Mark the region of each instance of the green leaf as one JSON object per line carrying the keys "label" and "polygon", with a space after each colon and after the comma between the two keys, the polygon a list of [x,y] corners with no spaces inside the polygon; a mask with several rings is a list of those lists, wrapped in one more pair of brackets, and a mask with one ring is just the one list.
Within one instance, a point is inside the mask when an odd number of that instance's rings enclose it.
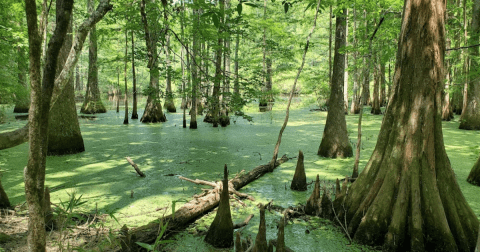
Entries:
{"label": "green leaf", "polygon": [[287,13],[289,8],[289,4],[286,2],[284,5],[284,9],[285,13]]}
{"label": "green leaf", "polygon": [[136,244],[148,250],[149,251],[155,250],[154,249],[154,245],[152,245],[140,242],[136,242]]}
{"label": "green leaf", "polygon": [[239,3],[237,6],[237,10],[239,17],[241,15],[242,11],[242,3]]}
{"label": "green leaf", "polygon": [[259,6],[253,3],[247,2],[245,2],[246,5],[256,8],[260,7]]}
{"label": "green leaf", "polygon": [[218,28],[220,24],[219,18],[217,14],[215,13],[216,14],[212,14],[212,20],[215,26]]}

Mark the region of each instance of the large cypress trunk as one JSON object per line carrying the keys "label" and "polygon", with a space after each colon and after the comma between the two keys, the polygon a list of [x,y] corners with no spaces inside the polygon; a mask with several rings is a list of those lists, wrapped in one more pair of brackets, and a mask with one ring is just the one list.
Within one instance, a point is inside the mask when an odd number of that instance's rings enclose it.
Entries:
{"label": "large cypress trunk", "polygon": [[[144,123],[148,123],[165,122],[166,118],[162,110],[162,106],[158,96],[159,78],[157,42],[159,34],[158,24],[155,21],[150,27],[148,19],[146,13],[145,9],[146,7],[145,0],[142,0],[140,6],[141,11],[142,21],[144,25],[145,33],[145,37],[147,48],[149,61],[147,66],[150,70],[150,81],[149,86],[150,92],[148,93],[147,102],[145,108],[144,113],[140,121]],[[151,34],[149,28],[153,28]]]}
{"label": "large cypress trunk", "polygon": [[[106,113],[106,109],[101,100],[100,93],[98,86],[98,78],[97,55],[97,44],[96,27],[94,24],[90,31],[89,52],[89,61],[88,74],[87,89],[84,102],[81,108],[81,113],[89,114],[102,113]],[[88,12],[93,14],[94,8],[94,4],[95,0],[88,0]]]}
{"label": "large cypress trunk", "polygon": [[376,147],[366,167],[348,191],[344,202],[335,202],[341,220],[346,219],[349,235],[360,243],[372,245],[383,245],[384,251],[473,251],[480,223],[463,196],[457,183],[444,147],[441,119],[445,41],[444,15],[446,7],[444,0],[406,0],[404,9],[396,63],[393,91],[381,128]]}
{"label": "large cypress trunk", "polygon": [[[477,45],[473,47],[469,48],[470,59],[471,61],[470,70],[470,74],[468,84],[467,98],[462,111],[459,128],[469,130],[480,130],[480,76],[478,73],[480,65],[478,59],[479,53],[479,49]],[[472,45],[478,44],[480,35],[480,0],[475,0],[473,5],[471,29],[470,37],[469,42]]]}
{"label": "large cypress trunk", "polygon": [[[79,153],[85,151],[84,143],[79,124],[75,102],[74,77],[72,74],[63,91],[56,102],[52,107],[50,111],[48,137],[48,155],[62,155]],[[66,61],[72,45],[73,36],[72,33],[72,24],[70,24],[68,30],[67,36],[58,56],[57,67],[57,76],[63,68]]]}
{"label": "large cypress trunk", "polygon": [[345,54],[341,54],[339,50],[345,46],[346,41],[345,30],[346,32],[345,21],[346,19],[343,13],[347,13],[344,9],[342,14],[337,15],[336,22],[334,63],[333,70],[333,82],[331,87],[331,91],[329,103],[329,109],[322,139],[318,152],[319,156],[334,158],[339,157],[343,158],[353,156],[353,152],[348,137],[346,125],[343,94],[345,59]]}

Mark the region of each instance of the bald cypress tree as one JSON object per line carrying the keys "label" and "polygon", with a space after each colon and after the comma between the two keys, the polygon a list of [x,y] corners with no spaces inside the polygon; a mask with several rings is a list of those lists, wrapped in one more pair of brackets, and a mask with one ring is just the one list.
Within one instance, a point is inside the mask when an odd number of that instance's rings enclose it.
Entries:
{"label": "bald cypress tree", "polygon": [[391,99],[384,117],[375,149],[367,165],[349,190],[343,202],[335,202],[340,219],[346,219],[349,234],[358,242],[371,245],[383,245],[384,251],[474,251],[479,225],[479,221],[466,201],[457,183],[446,152],[443,140],[441,111],[444,74],[445,32],[444,19],[446,8],[444,0],[405,0],[395,71],[395,75]]}

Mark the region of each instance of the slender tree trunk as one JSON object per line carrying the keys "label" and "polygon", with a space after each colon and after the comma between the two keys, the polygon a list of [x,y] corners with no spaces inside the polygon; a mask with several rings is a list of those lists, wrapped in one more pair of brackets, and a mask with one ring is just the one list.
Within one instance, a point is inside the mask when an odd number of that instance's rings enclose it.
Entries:
{"label": "slender tree trunk", "polygon": [[198,64],[199,63],[200,47],[198,39],[199,39],[199,21],[200,23],[199,16],[199,10],[195,8],[193,11],[193,32],[192,37],[193,35],[192,42],[192,58],[190,61],[191,74],[192,78],[191,85],[191,108],[190,113],[191,117],[190,124],[190,129],[197,129],[197,117],[196,119],[197,113],[197,90],[200,83]]}
{"label": "slender tree trunk", "polygon": [[170,56],[170,35],[166,33],[166,44],[165,48],[166,64],[167,69],[166,76],[166,84],[165,101],[164,106],[168,112],[172,113],[176,113],[176,108],[174,102],[171,84],[171,76],[173,69],[172,71]]}
{"label": "slender tree trunk", "polygon": [[[344,85],[343,90],[344,100],[345,114],[348,115],[348,110],[349,112],[348,105],[348,82],[349,78],[348,65],[348,53],[345,53],[345,68]],[[348,9],[346,9],[346,11],[345,16],[346,14],[345,34],[346,40],[345,45],[347,48],[348,44]]]}
{"label": "slender tree trunk", "polygon": [[[365,96],[363,100],[364,101],[364,105],[369,105],[371,104],[370,93],[370,69],[366,69],[368,68],[364,67],[363,77],[364,78],[363,81],[364,82],[362,86],[362,87],[366,89],[361,93]],[[368,38],[368,31],[369,33],[368,25],[367,14],[366,10],[364,10],[365,30],[365,39],[367,42]],[[365,67],[366,66],[366,60],[364,57],[364,65]]]}
{"label": "slender tree trunk", "polygon": [[14,94],[16,95],[15,102],[14,113],[28,113],[30,102],[28,88],[26,80],[26,74],[27,70],[25,53],[23,48],[17,46],[17,62],[18,90],[20,90]]}
{"label": "slender tree trunk", "polygon": [[[450,87],[450,83],[452,79],[452,77],[451,60],[447,60],[445,68],[445,72],[446,74],[444,90],[442,94],[443,94],[442,115],[442,120],[447,121],[451,121],[454,117],[451,104],[450,101],[450,93],[449,95]],[[451,44],[451,40],[447,37],[447,47],[450,48]],[[448,20],[448,16],[447,15],[446,20]],[[450,53],[446,51],[447,55]]]}
{"label": "slender tree trunk", "polygon": [[223,0],[219,0],[220,12],[220,26],[218,32],[217,47],[215,57],[216,57],[215,62],[215,70],[214,85],[212,97],[212,103],[210,107],[212,119],[213,127],[218,127],[220,112],[220,85],[222,82],[222,72],[221,65],[222,67],[223,40],[222,36],[223,32],[222,26],[224,22],[224,9],[225,1]]}
{"label": "slender tree trunk", "polygon": [[332,5],[330,5],[329,24],[329,50],[328,52],[329,58],[328,62],[329,66],[328,79],[329,77],[329,85],[331,89],[333,83],[332,82],[332,34],[333,36],[332,20],[333,12]]}
{"label": "slender tree trunk", "polygon": [[117,67],[117,84],[115,88],[115,97],[116,109],[116,113],[119,113],[120,95],[121,95],[120,90],[120,69],[121,68]]}
{"label": "slender tree trunk", "polygon": [[150,77],[149,88],[150,92],[148,93],[146,106],[145,107],[144,113],[140,121],[144,123],[150,123],[165,122],[166,118],[162,110],[162,106],[160,101],[158,92],[159,84],[158,54],[157,49],[157,42],[159,38],[160,34],[159,28],[157,22],[149,22],[145,9],[146,7],[145,0],[141,0],[140,6],[141,14],[145,32],[145,39],[147,47],[148,55],[148,64],[147,66],[150,70]]}
{"label": "slender tree trunk", "polygon": [[133,93],[132,91],[133,101],[132,115],[131,119],[138,119],[137,106],[137,97],[136,80],[135,61],[135,49],[134,38],[134,34],[133,29],[131,34],[132,50],[132,77]]}
{"label": "slender tree trunk", "polygon": [[345,47],[346,39],[346,9],[343,9],[341,13],[336,16],[335,47],[333,77],[334,82],[332,83],[329,104],[329,109],[321,143],[318,151],[318,155],[331,158],[344,158],[353,156],[353,152],[348,137],[346,125],[344,104],[343,97],[344,73],[345,67],[345,54],[340,53],[340,49]]}
{"label": "slender tree trunk", "polygon": [[69,24],[73,6],[73,0],[60,0],[56,1],[56,28],[49,42],[49,46],[45,55],[45,66],[42,77],[41,70],[41,46],[42,36],[38,29],[37,18],[37,7],[34,0],[25,0],[26,15],[28,27],[28,35],[30,64],[31,104],[29,112],[29,125],[31,125],[29,132],[29,156],[27,166],[24,171],[25,189],[25,194],[29,212],[28,227],[28,251],[37,251],[41,252],[45,251],[46,239],[44,205],[44,194],[45,172],[48,141],[48,130],[50,106],[54,85],[57,61],[58,56],[66,35]]}
{"label": "slender tree trunk", "polygon": [[386,88],[385,69],[385,63],[380,59],[380,98],[380,106],[382,107],[386,106]]}
{"label": "slender tree trunk", "polygon": [[[51,107],[49,116],[48,145],[48,155],[62,155],[79,153],[85,151],[83,138],[81,134],[77,113],[75,101],[74,77],[72,74],[69,80],[61,95],[58,98],[56,103]],[[60,73],[68,57],[72,44],[73,37],[72,34],[72,24],[70,24],[68,28],[67,35],[59,54],[56,69],[57,76]]]}
{"label": "slender tree trunk", "polygon": [[82,90],[81,83],[80,68],[78,63],[75,68],[75,89],[76,91],[80,91]]}
{"label": "slender tree trunk", "polygon": [[[480,130],[480,74],[479,70],[480,66],[478,58],[480,55],[478,47],[471,47],[469,50],[470,66],[468,82],[467,96],[465,102],[460,119],[460,129],[473,130]],[[469,42],[470,45],[474,45],[479,43],[480,33],[480,0],[474,0],[470,37]]]}
{"label": "slender tree trunk", "polygon": [[240,93],[239,75],[239,62],[238,55],[240,39],[240,33],[237,33],[236,37],[235,48],[234,71],[235,75],[234,86],[234,95],[235,102],[239,102],[240,98],[241,100]]}
{"label": "slender tree trunk", "polygon": [[128,124],[128,96],[127,77],[127,72],[128,54],[128,32],[126,28],[125,31],[125,45],[124,72],[124,76],[125,90],[124,99],[125,115],[123,124]]}
{"label": "slender tree trunk", "polygon": [[[262,77],[263,81],[262,96],[259,102],[260,112],[264,112],[268,110],[267,108],[268,102],[267,103],[268,98],[266,95],[267,91],[268,93],[267,86],[268,79],[267,62],[266,64],[267,58],[267,53],[266,32],[266,26],[264,26],[263,31],[263,48],[262,46],[263,56],[262,64],[263,70],[263,75]],[[267,0],[264,0],[264,8],[263,19],[264,23],[266,23],[267,13]]]}
{"label": "slender tree trunk", "polygon": [[368,163],[358,178],[348,190],[348,194],[337,197],[335,203],[339,220],[346,220],[347,232],[358,242],[375,246],[382,245],[384,251],[473,251],[479,226],[479,221],[462,194],[447,156],[443,140],[441,113],[445,43],[444,22],[445,2],[441,0],[406,0],[403,15],[397,57],[392,95],[381,128],[375,149]]}
{"label": "slender tree trunk", "polygon": [[359,95],[360,93],[359,78],[358,74],[357,59],[358,51],[357,49],[358,45],[356,28],[357,24],[356,19],[356,7],[354,7],[353,12],[354,12],[353,17],[354,15],[353,34],[353,44],[354,50],[353,54],[354,58],[354,65],[353,88],[352,93],[353,91],[352,101],[350,111],[353,114],[358,114],[360,111],[359,107],[360,103],[361,95]]}
{"label": "slender tree trunk", "polygon": [[[98,86],[98,78],[97,55],[97,44],[96,27],[97,26],[93,25],[90,31],[89,54],[88,82],[87,83],[87,92],[85,96],[85,100],[81,108],[80,112],[85,114],[106,113],[106,109],[103,104],[101,100],[100,92]],[[88,0],[88,12],[93,14],[95,0]]]}
{"label": "slender tree trunk", "polygon": [[380,102],[379,93],[381,79],[380,72],[380,66],[379,59],[378,57],[374,55],[374,86],[373,99],[371,113],[377,115],[381,114]]}

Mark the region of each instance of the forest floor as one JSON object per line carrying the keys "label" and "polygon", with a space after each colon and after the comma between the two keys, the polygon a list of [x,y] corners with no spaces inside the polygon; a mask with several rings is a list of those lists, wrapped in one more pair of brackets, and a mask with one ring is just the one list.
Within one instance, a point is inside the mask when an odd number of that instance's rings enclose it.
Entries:
{"label": "forest floor", "polygon": [[[231,177],[242,170],[249,171],[259,165],[266,164],[270,160],[285,114],[286,101],[279,97],[272,111],[260,113],[256,104],[249,105],[244,111],[254,119],[250,122],[240,117],[232,116],[230,125],[225,128],[214,128],[200,117],[197,130],[182,129],[182,111],[166,114],[168,122],[160,124],[143,124],[136,120],[130,120],[130,125],[123,125],[124,112],[116,113],[113,109],[104,114],[97,114],[95,120],[79,119],[86,152],[73,155],[48,157],[46,183],[51,189],[51,201],[59,206],[71,199],[72,193],[86,202],[74,209],[73,213],[81,213],[100,217],[101,221],[88,224],[83,223],[70,231],[49,234],[49,251],[58,250],[68,244],[86,249],[102,250],[124,224],[130,228],[140,226],[172,212],[172,201],[184,200],[188,201],[204,187],[178,179],[178,175],[193,179],[217,181],[222,178],[223,165],[227,164]],[[326,159],[316,155],[322,136],[327,112],[309,111],[317,106],[312,98],[294,98],[288,125],[283,135],[279,155],[298,156],[298,150],[304,151],[307,182],[313,181],[318,173],[322,182],[329,185],[338,178],[349,176],[353,167],[354,158],[340,159]],[[259,219],[257,204],[273,200],[275,205],[286,207],[305,203],[314,188],[312,183],[305,192],[293,192],[289,188],[297,160],[291,160],[275,170],[243,188],[241,192],[249,194],[255,198],[254,202],[244,201],[245,206],[231,200],[233,222],[239,222],[252,213],[256,215],[245,228],[237,230],[245,237],[250,236],[254,239],[258,229]],[[19,210],[15,216],[7,215],[0,217],[0,230],[11,236],[11,241],[3,245],[0,236],[0,251],[20,251],[26,248],[26,217],[23,179],[22,174],[28,158],[28,143],[13,148],[0,151],[0,171],[3,175],[2,183],[11,201]],[[311,218],[307,220],[295,220],[285,227],[286,245],[296,251],[371,251],[372,248],[350,243],[338,227],[323,219]],[[466,183],[466,178],[479,154],[478,140],[480,132],[459,130],[457,115],[454,121],[443,123],[445,146],[463,194],[476,214],[480,216],[479,188]],[[203,242],[204,234],[214,217],[215,210],[194,223],[184,231],[170,237],[176,241],[165,247],[165,251],[233,251],[229,250],[216,250]],[[364,167],[374,149],[383,116],[370,115],[369,108],[365,108],[360,169]],[[281,216],[280,212],[266,212],[267,240],[276,237],[276,222]],[[352,146],[356,143],[358,115],[347,115],[347,126]],[[22,127],[26,121],[14,121],[14,114],[8,114],[7,123],[0,125],[0,133]],[[139,177],[125,159],[128,155],[145,174],[145,178]],[[176,209],[184,205],[181,201],[174,204]],[[59,237],[66,234],[70,239],[66,240]],[[140,109],[139,116],[144,112]]]}

